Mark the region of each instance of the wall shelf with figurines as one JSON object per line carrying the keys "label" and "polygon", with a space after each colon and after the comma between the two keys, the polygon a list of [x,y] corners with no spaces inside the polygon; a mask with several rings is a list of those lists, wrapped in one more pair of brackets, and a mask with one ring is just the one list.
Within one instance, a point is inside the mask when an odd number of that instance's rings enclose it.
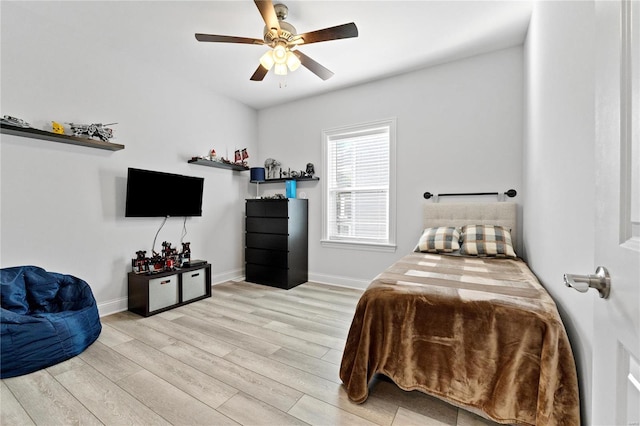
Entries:
{"label": "wall shelf with figurines", "polygon": [[215,151],[213,148],[208,156],[192,157],[187,163],[217,168],[230,169],[236,171],[246,171],[250,170],[246,160],[249,157],[246,148],[241,150],[236,150],[234,156],[234,162],[232,162],[226,158],[217,156]]}
{"label": "wall shelf with figurines", "polygon": [[0,133],[17,136],[48,141],[68,144],[114,151],[122,150],[126,146],[119,144],[98,140],[50,132],[28,127],[22,127],[11,125],[12,124],[0,123]]}
{"label": "wall shelf with figurines", "polygon": [[279,161],[271,158],[268,158],[265,162],[265,168],[253,168],[251,172],[251,178],[250,182],[258,184],[265,183],[271,183],[291,181],[318,181],[319,177],[315,176],[315,168],[313,163],[307,163],[305,170],[290,170],[292,169],[283,170]]}
{"label": "wall shelf with figurines", "polygon": [[319,181],[320,177],[314,177],[304,176],[302,177],[280,178],[266,179],[262,181],[252,180],[251,183],[257,183],[261,184],[270,183],[283,182],[291,180],[300,181]]}
{"label": "wall shelf with figurines", "polygon": [[192,159],[188,160],[188,163],[217,168],[230,169],[236,171],[248,171],[249,167],[244,166],[240,164],[228,163],[223,162],[219,161],[215,161],[197,157],[193,157]]}

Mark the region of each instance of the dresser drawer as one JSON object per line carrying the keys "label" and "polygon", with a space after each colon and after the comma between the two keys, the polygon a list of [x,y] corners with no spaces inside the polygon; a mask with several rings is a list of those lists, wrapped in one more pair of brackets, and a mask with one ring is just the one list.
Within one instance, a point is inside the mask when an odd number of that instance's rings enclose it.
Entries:
{"label": "dresser drawer", "polygon": [[246,217],[246,232],[270,233],[275,234],[288,234],[288,219],[284,218],[263,218]]}
{"label": "dresser drawer", "polygon": [[287,267],[288,252],[268,249],[255,249],[247,248],[245,252],[245,262],[250,263],[259,264],[268,266]]}
{"label": "dresser drawer", "polygon": [[162,277],[149,280],[148,284],[149,288],[149,292],[148,311],[153,311],[177,304],[179,302],[178,285],[178,274]]}
{"label": "dresser drawer", "polygon": [[246,207],[246,216],[251,217],[275,217],[288,218],[288,200],[247,200]]}
{"label": "dresser drawer", "polygon": [[247,263],[245,273],[247,281],[271,285],[283,288],[286,288],[288,279],[288,270],[285,268],[280,268],[269,266]]}
{"label": "dresser drawer", "polygon": [[206,272],[204,268],[196,270],[182,273],[182,302],[206,295]]}
{"label": "dresser drawer", "polygon": [[272,249],[277,250],[281,250],[286,251],[288,248],[288,236],[286,235],[273,234],[251,233],[247,233],[245,236],[245,244],[247,248]]}

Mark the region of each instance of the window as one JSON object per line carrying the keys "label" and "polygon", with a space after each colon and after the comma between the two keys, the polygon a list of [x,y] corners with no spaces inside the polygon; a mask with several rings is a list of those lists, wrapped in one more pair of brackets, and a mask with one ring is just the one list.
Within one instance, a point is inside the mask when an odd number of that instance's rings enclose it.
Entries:
{"label": "window", "polygon": [[395,179],[395,119],[324,131],[323,136],[324,163],[325,167],[323,185],[323,245],[388,250],[395,250],[395,194],[393,190]]}

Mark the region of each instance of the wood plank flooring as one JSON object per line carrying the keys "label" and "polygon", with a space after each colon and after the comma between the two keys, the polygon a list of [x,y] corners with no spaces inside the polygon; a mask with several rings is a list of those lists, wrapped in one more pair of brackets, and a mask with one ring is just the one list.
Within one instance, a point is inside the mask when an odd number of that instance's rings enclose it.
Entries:
{"label": "wood plank flooring", "polygon": [[476,426],[496,424],[419,392],[404,392],[388,381],[377,380],[367,401],[362,405],[351,404],[342,388],[338,373],[344,344],[355,306],[362,291],[307,282],[288,291],[244,282],[229,282],[212,287],[212,297],[147,318],[124,312],[102,318],[103,330],[98,340],[79,356],[44,370],[0,382],[0,425],[14,425],[123,424],[146,425],[441,425]]}

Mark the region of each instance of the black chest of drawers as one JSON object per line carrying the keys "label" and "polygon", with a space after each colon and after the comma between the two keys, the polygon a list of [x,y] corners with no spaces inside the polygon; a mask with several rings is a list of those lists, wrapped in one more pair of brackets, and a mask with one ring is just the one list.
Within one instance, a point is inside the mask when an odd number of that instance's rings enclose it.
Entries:
{"label": "black chest of drawers", "polygon": [[246,200],[245,245],[245,273],[247,281],[287,289],[294,287],[308,280],[308,199],[252,199]]}

